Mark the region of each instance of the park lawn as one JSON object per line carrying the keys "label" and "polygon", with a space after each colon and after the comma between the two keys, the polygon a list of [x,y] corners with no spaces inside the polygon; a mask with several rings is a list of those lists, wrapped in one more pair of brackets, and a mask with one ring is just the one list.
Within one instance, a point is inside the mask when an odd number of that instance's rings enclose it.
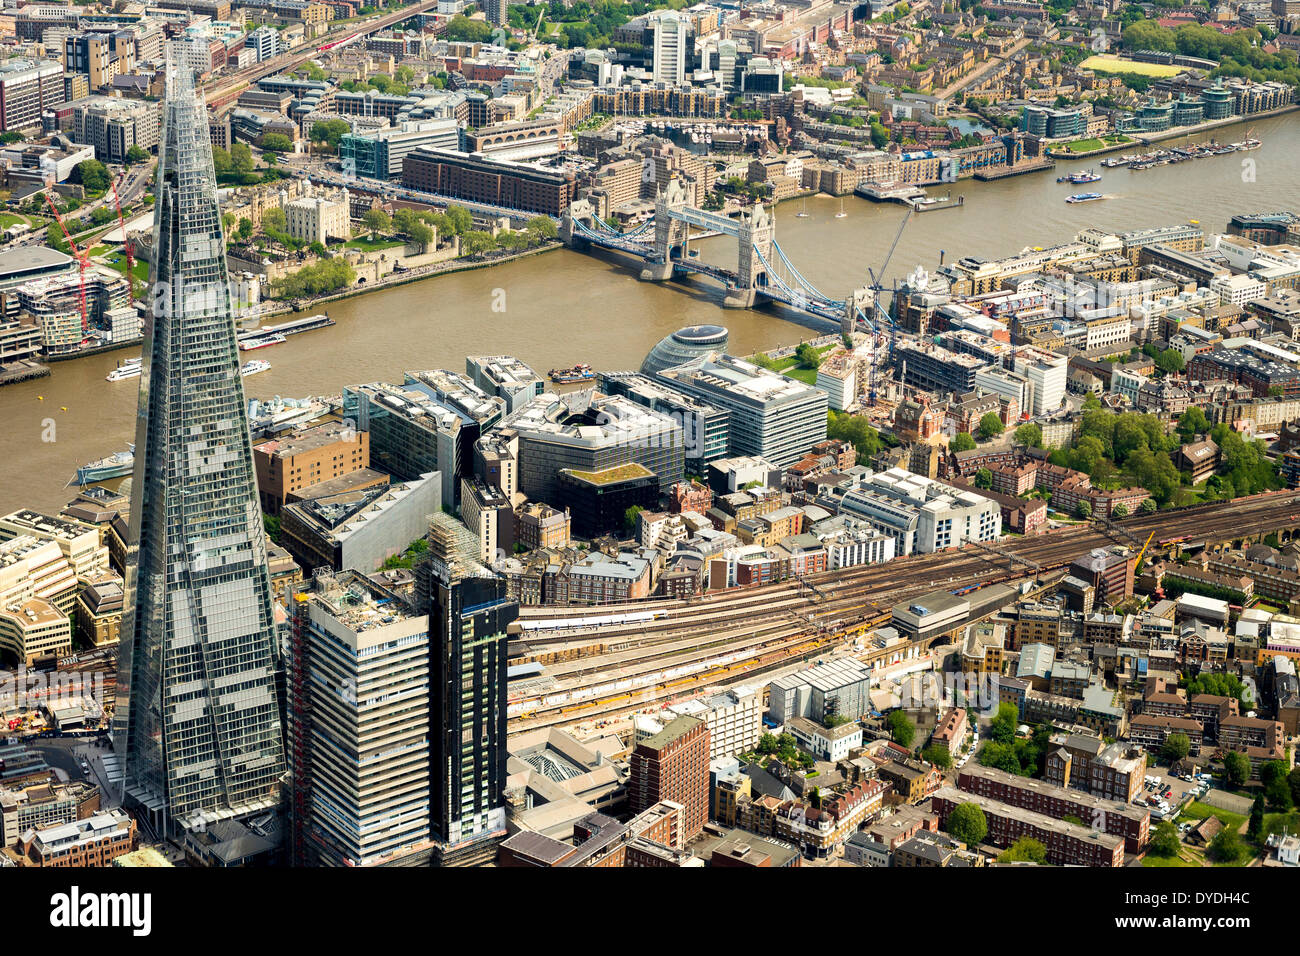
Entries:
{"label": "park lawn", "polygon": [[1199,867],[1200,863],[1184,858],[1180,855],[1171,857],[1164,857],[1149,853],[1142,860],[1142,868],[1162,868]]}
{"label": "park lawn", "polygon": [[33,225],[31,220],[28,216],[12,213],[4,212],[0,212],[0,230],[9,228],[15,225],[20,224]]}
{"label": "park lawn", "polygon": [[378,251],[398,247],[404,247],[407,243],[401,239],[361,237],[345,242],[344,246],[348,248],[355,248],[367,251]]}
{"label": "park lawn", "polygon": [[[135,261],[132,273],[138,281],[147,282],[149,277],[149,267],[147,262]],[[124,254],[119,257],[117,262],[108,264],[108,268],[115,270],[126,276],[127,262]]]}
{"label": "park lawn", "polygon": [[1087,153],[1110,146],[1132,142],[1129,137],[1120,134],[1116,134],[1102,138],[1090,138],[1074,141],[1061,147],[1062,150],[1073,153]]}
{"label": "park lawn", "polygon": [[1212,815],[1218,817],[1225,827],[1240,830],[1247,821],[1247,817],[1197,801],[1194,801],[1182,810],[1181,816],[1185,819],[1202,820]]}
{"label": "park lawn", "polygon": [[1264,836],[1285,831],[1293,834],[1300,831],[1300,810],[1293,810],[1286,813],[1266,813],[1264,820]]}
{"label": "park lawn", "polygon": [[782,371],[784,375],[792,378],[811,386],[815,385],[818,373],[816,369],[798,368],[792,368]]}
{"label": "park lawn", "polygon": [[1097,54],[1087,58],[1079,64],[1079,68],[1108,73],[1131,73],[1156,78],[1175,77],[1187,68],[1179,66],[1139,62],[1111,54]]}

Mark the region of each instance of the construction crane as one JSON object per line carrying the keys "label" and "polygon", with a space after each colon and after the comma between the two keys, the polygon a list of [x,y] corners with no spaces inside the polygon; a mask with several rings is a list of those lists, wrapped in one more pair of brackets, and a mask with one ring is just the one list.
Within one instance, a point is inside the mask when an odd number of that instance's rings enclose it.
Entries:
{"label": "construction crane", "polygon": [[85,273],[89,260],[89,249],[82,249],[77,246],[71,234],[67,228],[59,211],[48,193],[45,197],[53,215],[70,247],[71,251],[79,266],[79,285],[82,332],[84,337],[89,330],[85,280]]}
{"label": "construction crane", "polygon": [[1155,532],[1152,531],[1140,551],[1135,562],[1135,573],[1137,573],[1137,568],[1141,567],[1142,559],[1153,537]]}
{"label": "construction crane", "polygon": [[[891,245],[882,263],[878,272],[868,267],[870,276],[876,315],[883,315],[886,321],[885,344],[887,344],[887,355],[886,364],[892,361],[894,351],[896,326],[890,311],[881,304],[880,295],[882,288],[881,280],[915,208],[909,204],[907,211],[901,222]],[[871,364],[869,391],[869,401],[872,406],[876,404],[878,389],[879,365],[878,348]],[[878,325],[875,330],[879,336]]]}
{"label": "construction crane", "polygon": [[123,249],[127,264],[127,277],[130,302],[134,305],[135,299],[135,287],[133,243],[128,235],[118,193],[116,180],[112,180],[112,189],[115,206],[122,234]]}

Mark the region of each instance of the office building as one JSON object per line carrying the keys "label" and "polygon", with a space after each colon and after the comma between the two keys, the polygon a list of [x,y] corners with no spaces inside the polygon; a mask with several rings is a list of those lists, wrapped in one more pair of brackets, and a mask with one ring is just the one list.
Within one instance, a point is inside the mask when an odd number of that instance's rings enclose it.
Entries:
{"label": "office building", "polygon": [[289,759],[295,785],[292,826],[293,861],[296,865],[347,866],[408,865],[428,860],[431,852],[430,727],[430,643],[428,614],[414,614],[363,575],[317,573],[311,592],[297,595],[288,669]]}
{"label": "office building", "polygon": [[691,25],[686,15],[672,10],[652,12],[647,19],[648,27],[652,33],[651,68],[653,82],[676,86],[683,83],[693,55]]}
{"label": "office building", "polygon": [[278,515],[285,504],[297,498],[310,498],[312,487],[369,467],[370,433],[341,422],[328,422],[256,444],[253,448],[253,459],[262,510],[269,515]]}
{"label": "office building", "polygon": [[575,199],[576,178],[573,172],[522,162],[489,158],[483,155],[425,147],[407,154],[402,166],[402,185],[409,189],[513,211],[539,213],[559,217]]}
{"label": "office building", "polygon": [[733,455],[761,456],[775,465],[784,467],[802,458],[808,449],[826,438],[827,396],[825,392],[724,353],[709,352],[681,365],[657,372],[657,378],[672,388],[729,412],[729,452]]}
{"label": "office building", "polygon": [[15,58],[0,64],[0,132],[31,130],[40,127],[42,113],[65,102],[64,89],[64,69],[57,60],[32,60]]}
{"label": "office building", "polygon": [[872,711],[870,700],[871,669],[852,658],[843,658],[774,679],[770,684],[768,712],[775,721],[782,724],[793,717],[802,717],[823,723],[832,716],[842,716],[854,720]]}
{"label": "office building", "polygon": [[478,388],[505,401],[507,414],[511,414],[545,392],[545,382],[534,370],[514,356],[504,355],[489,356],[481,355],[466,357],[466,373]]}
{"label": "office building", "polygon": [[116,858],[134,850],[137,830],[135,821],[120,809],[111,809],[66,823],[29,831],[21,836],[16,849],[26,860],[27,865],[39,867],[101,867],[110,865]]}
{"label": "office building", "polygon": [[544,394],[503,421],[501,432],[508,432],[518,448],[518,490],[531,499],[558,505],[561,469],[592,473],[634,463],[645,467],[657,477],[661,489],[680,481],[684,474],[684,445],[681,424],[669,416],[654,411],[625,398],[585,390],[562,395]]}
{"label": "office building", "polygon": [[636,745],[630,758],[631,772],[628,787],[629,809],[636,814],[662,801],[672,801],[683,807],[680,834],[682,844],[687,843],[701,832],[708,818],[710,745],[709,731],[705,721],[690,716],[679,716],[667,723],[661,731]]}
{"label": "office building", "polygon": [[595,471],[584,471],[576,469],[560,469],[554,504],[571,515],[572,531],[580,537],[590,539],[607,533],[620,534],[627,530],[624,526],[627,510],[634,507],[653,511],[660,497],[660,485],[657,475],[635,461]]}
{"label": "office building", "polygon": [[431,773],[434,795],[433,829],[435,862],[444,865],[473,865],[491,859],[506,831],[505,805],[507,692],[506,661],[507,628],[518,615],[518,604],[505,598],[505,582],[478,559],[479,542],[458,520],[439,512],[431,518],[429,560],[417,570],[417,595],[428,599],[432,661],[433,748]]}
{"label": "office building", "polygon": [[1032,389],[1032,407],[1021,406],[1033,416],[1046,415],[1056,410],[1064,399],[1068,372],[1068,361],[1066,357],[1034,346],[1025,346],[1017,349],[1013,356],[1013,372],[1028,381]]}
{"label": "office building", "polygon": [[352,132],[344,135],[339,142],[339,156],[345,170],[351,177],[374,180],[394,180],[402,177],[404,160],[413,153],[426,147],[455,151],[460,145],[458,124],[455,119],[427,119],[416,121],[405,121],[390,127]]}
{"label": "office building", "polygon": [[657,412],[670,416],[681,423],[685,448],[685,467],[690,473],[703,474],[708,463],[727,454],[729,446],[729,411],[685,394],[643,374],[628,372],[600,372],[597,379],[599,391],[609,395],[621,395]]}
{"label": "office building", "polygon": [[444,370],[406,372],[404,384],[374,383],[344,387],[343,396],[344,416],[370,435],[371,464],[401,479],[410,481],[434,470],[441,473],[443,502],[453,507],[459,496],[461,479],[473,473],[475,442],[502,419],[505,411],[505,400],[486,394],[464,375]]}
{"label": "office building", "polygon": [[641,375],[652,376],[666,368],[675,367],[712,352],[726,352],[730,334],[725,327],[714,325],[701,325],[683,328],[667,336],[655,345],[647,355],[640,367]]}
{"label": "office building", "polygon": [[150,152],[159,147],[161,132],[158,107],[154,104],[142,101],[102,96],[92,96],[72,104],[72,124],[71,137],[74,142],[92,145],[100,162],[123,164],[132,145]]}
{"label": "office building", "polygon": [[156,832],[171,833],[277,807],[284,768],[281,715],[276,686],[276,633],[263,527],[257,496],[205,107],[189,72],[169,62],[151,260],[152,318],[145,341],[136,440],[122,648],[119,665],[115,736],[124,770],[124,797],[148,815]]}
{"label": "office building", "polygon": [[[282,540],[285,547],[298,563],[309,569],[320,567],[367,572],[377,569],[389,558],[402,554],[411,543],[425,534],[429,515],[441,510],[441,477],[434,471],[409,481],[390,484],[383,478],[373,486],[321,494],[286,505],[280,513]],[[335,481],[316,486],[321,489],[345,484],[358,475],[374,475],[366,469]]]}

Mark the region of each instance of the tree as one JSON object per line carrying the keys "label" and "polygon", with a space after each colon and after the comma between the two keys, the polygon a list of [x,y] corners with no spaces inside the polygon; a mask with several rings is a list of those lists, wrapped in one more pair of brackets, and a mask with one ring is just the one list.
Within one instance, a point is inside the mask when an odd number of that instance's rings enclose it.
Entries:
{"label": "tree", "polygon": [[858,464],[865,464],[881,450],[881,443],[879,432],[873,427],[865,416],[830,411],[828,414],[827,437],[835,440],[851,442],[856,451]]}
{"label": "tree", "polygon": [[137,145],[132,145],[127,151],[125,155],[125,161],[126,165],[134,165],[146,161],[149,157],[149,153]]}
{"label": "tree", "polygon": [[1225,755],[1224,762],[1225,775],[1228,781],[1233,787],[1240,787],[1249,779],[1251,770],[1250,762],[1246,755],[1238,751],[1230,751]]}
{"label": "tree", "polygon": [[943,744],[935,743],[925,748],[922,752],[923,759],[942,770],[949,770],[952,766],[952,759],[950,751]]}
{"label": "tree", "polygon": [[492,250],[496,245],[496,240],[490,232],[484,231],[471,231],[461,235],[461,250],[463,255],[479,255]]}
{"label": "tree", "polygon": [[1245,848],[1240,836],[1235,829],[1225,826],[1211,841],[1207,849],[1207,855],[1212,861],[1222,863],[1235,863],[1239,861],[1244,852]]}
{"label": "tree", "polygon": [[284,233],[287,229],[287,218],[284,210],[278,207],[270,207],[262,215],[262,228],[265,233]]}
{"label": "tree", "polygon": [[1139,506],[1139,510],[1148,514],[1156,512],[1158,507],[1154,499],[1148,498],[1143,500]]}
{"label": "tree", "polygon": [[1193,405],[1188,407],[1179,418],[1176,432],[1183,443],[1190,443],[1196,435],[1207,433],[1211,427],[1208,420],[1200,406]]}
{"label": "tree", "polygon": [[1172,821],[1166,820],[1160,822],[1156,827],[1151,841],[1150,852],[1156,856],[1165,857],[1172,857],[1177,856],[1181,846],[1178,830]]}
{"label": "tree", "polygon": [[416,243],[420,246],[422,251],[428,251],[431,246],[435,244],[436,240],[436,233],[432,227],[422,222],[417,221],[406,231],[412,241]]}
{"label": "tree", "polygon": [[976,443],[973,437],[967,432],[958,432],[949,442],[949,450],[953,452],[958,452],[972,450],[976,447]]}
{"label": "tree", "polygon": [[889,716],[886,722],[891,734],[893,741],[901,746],[910,748],[915,736],[915,723],[901,710],[894,710]]}
{"label": "tree", "polygon": [[447,206],[444,215],[446,219],[447,227],[445,231],[450,234],[460,236],[469,232],[473,226],[473,217],[466,208],[462,206],[452,204]]}
{"label": "tree", "polygon": [[1190,749],[1190,741],[1186,734],[1174,733],[1167,737],[1161,750],[1163,759],[1172,764],[1188,756]]}
{"label": "tree", "polygon": [[990,724],[990,736],[992,740],[1005,744],[1009,744],[1014,740],[1019,721],[1019,714],[1015,705],[1008,703],[1001,703]]}
{"label": "tree", "polygon": [[625,510],[624,515],[624,526],[626,531],[630,534],[636,533],[638,527],[640,514],[644,511],[644,507],[637,505],[633,505]]}
{"label": "tree", "polygon": [[1263,834],[1265,819],[1265,802],[1263,796],[1257,796],[1253,802],[1248,824],[1247,835],[1252,841],[1259,842]]}
{"label": "tree", "polygon": [[949,834],[969,847],[975,847],[982,843],[988,832],[987,820],[981,807],[975,803],[964,803],[953,809],[947,820],[946,829]]}
{"label": "tree", "polygon": [[1004,430],[1004,425],[997,413],[993,412],[988,412],[981,417],[978,427],[978,432],[980,439],[986,441],[1001,434]]}
{"label": "tree", "polygon": [[800,366],[806,369],[817,369],[821,363],[821,357],[819,351],[813,346],[807,343],[801,343],[796,347],[795,355],[799,362]]}
{"label": "tree", "polygon": [[999,854],[998,861],[1003,863],[1014,862],[1030,862],[1042,865],[1047,863],[1046,847],[1040,842],[1028,836],[1021,836],[1011,847]]}
{"label": "tree", "polygon": [[215,174],[220,178],[230,175],[233,170],[233,165],[231,155],[228,151],[220,147],[213,147],[212,151]]}
{"label": "tree", "polygon": [[272,283],[273,292],[279,300],[318,296],[332,292],[352,284],[356,278],[355,268],[342,257],[332,257],[302,268]]}
{"label": "tree", "polygon": [[974,483],[976,487],[983,489],[991,489],[993,477],[990,469],[986,468],[980,468],[976,473],[974,477]]}
{"label": "tree", "polygon": [[243,174],[252,172],[255,165],[250,148],[247,143],[237,142],[231,145],[230,155],[233,171]]}
{"label": "tree", "polygon": [[333,149],[337,148],[342,137],[350,132],[351,127],[347,121],[340,119],[334,119],[314,123],[311,128],[310,139],[314,142],[321,143]]}
{"label": "tree", "polygon": [[1042,431],[1039,425],[1031,422],[1020,426],[1015,430],[1014,435],[1015,442],[1019,444],[1031,447],[1042,447]]}
{"label": "tree", "polygon": [[86,191],[92,193],[101,193],[109,188],[111,184],[111,177],[105,165],[101,162],[92,159],[83,161],[75,167],[70,178],[72,182],[81,184]]}
{"label": "tree", "polygon": [[1120,518],[1127,517],[1129,513],[1129,510],[1126,505],[1120,503],[1113,508],[1111,516],[1114,518]]}
{"label": "tree", "polygon": [[362,216],[362,224],[370,233],[372,240],[381,232],[387,233],[393,228],[393,220],[383,209],[370,209]]}
{"label": "tree", "polygon": [[1093,510],[1091,502],[1086,499],[1080,499],[1076,506],[1076,515],[1081,518],[1086,519],[1091,517]]}
{"label": "tree", "polygon": [[528,221],[524,230],[537,241],[550,241],[558,238],[558,230],[552,219],[547,216],[535,216]]}
{"label": "tree", "polygon": [[237,230],[237,236],[242,241],[246,241],[253,235],[254,229],[252,221],[247,216],[239,219]]}

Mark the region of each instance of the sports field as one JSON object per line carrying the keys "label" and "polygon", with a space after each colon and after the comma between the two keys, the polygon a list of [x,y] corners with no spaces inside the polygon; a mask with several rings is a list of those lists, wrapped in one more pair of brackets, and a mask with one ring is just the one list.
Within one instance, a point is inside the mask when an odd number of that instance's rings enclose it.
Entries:
{"label": "sports field", "polygon": [[1172,77],[1182,72],[1187,68],[1178,66],[1134,61],[1110,54],[1097,54],[1087,58],[1079,64],[1080,68],[1107,73],[1131,73],[1155,78]]}

